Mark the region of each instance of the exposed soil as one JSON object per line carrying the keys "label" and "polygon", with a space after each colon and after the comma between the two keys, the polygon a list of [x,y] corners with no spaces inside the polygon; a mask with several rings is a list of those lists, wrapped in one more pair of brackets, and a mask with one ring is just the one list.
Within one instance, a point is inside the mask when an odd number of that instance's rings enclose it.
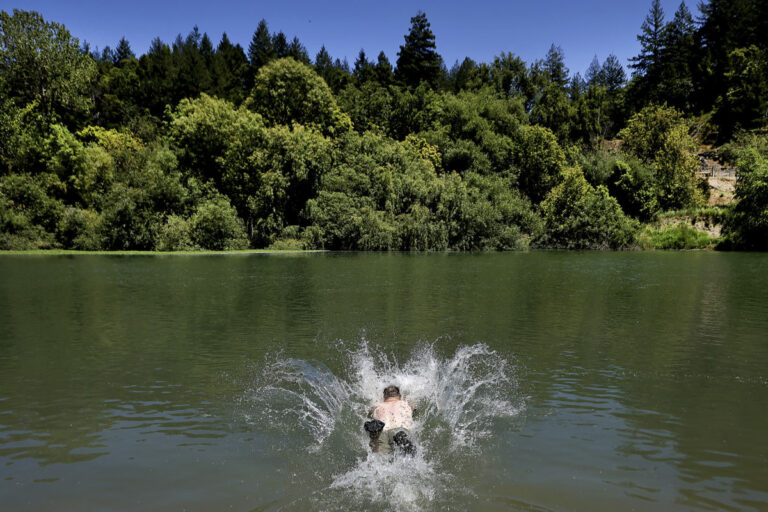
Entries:
{"label": "exposed soil", "polygon": [[708,206],[724,206],[734,202],[734,190],[736,181],[736,177],[728,177],[723,176],[719,177],[707,177],[710,191],[710,195],[708,201]]}

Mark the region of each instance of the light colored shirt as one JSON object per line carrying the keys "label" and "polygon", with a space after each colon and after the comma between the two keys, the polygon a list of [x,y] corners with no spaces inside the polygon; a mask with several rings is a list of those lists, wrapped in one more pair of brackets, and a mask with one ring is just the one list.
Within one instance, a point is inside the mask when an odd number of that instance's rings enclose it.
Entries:
{"label": "light colored shirt", "polygon": [[407,401],[403,400],[396,401],[382,402],[375,407],[372,416],[385,424],[383,428],[384,431],[399,428],[411,429],[413,422],[412,416],[414,411]]}

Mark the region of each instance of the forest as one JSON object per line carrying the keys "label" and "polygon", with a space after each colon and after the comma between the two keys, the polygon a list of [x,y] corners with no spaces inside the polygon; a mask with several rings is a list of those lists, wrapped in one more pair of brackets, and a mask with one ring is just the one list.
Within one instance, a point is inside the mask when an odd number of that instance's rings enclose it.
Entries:
{"label": "forest", "polygon": [[[217,44],[197,27],[169,44],[156,38],[147,52],[137,57],[126,39],[97,52],[58,23],[26,10],[0,11],[0,249],[152,250],[165,251],[248,249],[411,250],[621,249],[713,247],[742,250],[768,250],[768,0],[707,0],[693,13],[683,1],[671,16],[654,0],[644,20],[638,20],[640,51],[626,71],[615,56],[594,60],[584,74],[566,69],[564,51],[554,43],[542,59],[526,63],[512,52],[502,52],[490,62],[443,62],[425,12],[415,13],[395,59],[360,51],[353,64],[322,49],[312,59],[298,37],[271,32],[265,19],[259,23],[247,48],[232,43],[225,33]],[[723,164],[737,168],[733,202],[718,207],[709,203],[711,191],[698,155],[706,148]],[[712,239],[694,225],[698,219],[722,227],[721,235]],[[659,222],[664,215],[680,217],[679,225]]]}

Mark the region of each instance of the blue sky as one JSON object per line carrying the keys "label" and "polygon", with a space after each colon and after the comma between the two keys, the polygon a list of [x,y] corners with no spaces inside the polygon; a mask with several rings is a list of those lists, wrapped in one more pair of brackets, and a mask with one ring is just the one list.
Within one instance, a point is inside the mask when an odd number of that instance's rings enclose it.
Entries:
{"label": "blue sky", "polygon": [[[347,57],[351,65],[362,47],[371,59],[383,49],[394,66],[399,47],[410,25],[410,18],[420,9],[426,13],[436,37],[437,48],[449,68],[456,61],[468,56],[477,61],[489,62],[502,51],[511,51],[529,62],[544,56],[552,43],[562,46],[570,72],[584,72],[595,55],[602,61],[613,52],[626,67],[627,59],[637,54],[639,47],[636,37],[651,4],[651,0],[548,0],[528,1],[478,0],[458,2],[434,0],[400,1],[345,0],[332,2],[316,0],[122,0],[0,0],[0,9],[9,11],[15,8],[38,11],[48,20],[64,23],[74,36],[87,41],[94,47],[114,46],[125,35],[137,55],[144,53],[155,36],[170,44],[178,33],[185,35],[196,25],[217,44],[223,32],[246,48],[259,21],[264,18],[273,32],[283,30],[289,38],[297,35],[313,57],[324,43],[332,57]],[[680,0],[662,0],[661,4],[669,20],[680,4]],[[695,16],[697,2],[689,1],[688,5]]]}

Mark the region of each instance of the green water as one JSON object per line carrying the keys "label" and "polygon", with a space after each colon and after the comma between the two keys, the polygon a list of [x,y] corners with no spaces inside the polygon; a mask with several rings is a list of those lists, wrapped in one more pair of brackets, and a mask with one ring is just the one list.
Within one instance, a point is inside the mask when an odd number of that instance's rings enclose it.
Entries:
{"label": "green water", "polygon": [[[569,510],[768,510],[768,256],[759,254],[648,253],[336,254],[197,256],[0,256],[0,510]],[[486,406],[489,418],[482,431],[463,424],[473,441],[464,447],[448,443],[442,451],[425,431],[419,465],[402,472],[413,477],[398,483],[398,472],[376,473],[377,462],[368,458],[356,415],[340,403],[337,422],[330,406],[317,415],[335,424],[318,437],[314,423],[292,427],[289,411],[303,406],[271,398],[265,389],[276,382],[269,361],[297,361],[323,371],[346,386],[369,386],[353,369],[362,346],[374,366],[388,362],[405,372],[425,352],[445,369],[462,347],[486,347],[491,363],[510,379],[499,391],[505,405],[486,403],[460,411],[465,421]],[[358,482],[343,486],[346,474],[386,478],[394,494],[382,497]],[[423,428],[445,428],[448,417],[437,414]],[[321,407],[315,395],[298,393]]]}

